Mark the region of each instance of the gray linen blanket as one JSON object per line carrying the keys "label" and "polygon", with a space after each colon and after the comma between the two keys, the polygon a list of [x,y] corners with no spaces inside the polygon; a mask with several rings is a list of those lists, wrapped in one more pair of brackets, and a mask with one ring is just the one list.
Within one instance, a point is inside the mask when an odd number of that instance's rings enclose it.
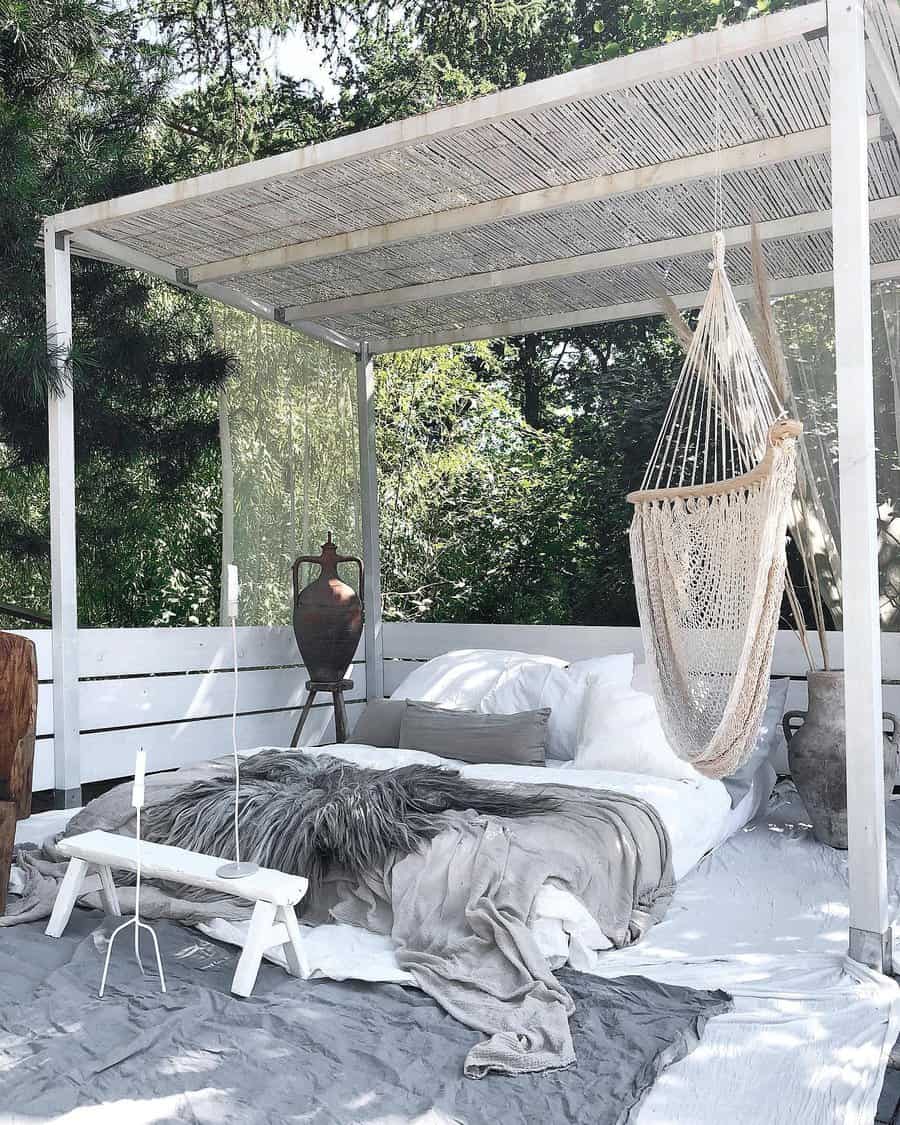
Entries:
{"label": "gray linen blanket", "polygon": [[154,972],[141,977],[127,942],[114,950],[105,999],[97,995],[107,936],[115,922],[94,911],[76,910],[62,939],[45,939],[37,922],[0,933],[0,1118],[5,1123],[71,1120],[129,1125],[137,1120],[196,1125],[498,1125],[623,1125],[635,1117],[640,1101],[662,1069],[685,1055],[697,1043],[707,1019],[731,1008],[725,994],[662,985],[637,977],[604,980],[562,969],[560,979],[577,1004],[571,1025],[579,1058],[578,1067],[513,1077],[493,1075],[475,1084],[462,1076],[472,1033],[416,988],[291,978],[276,966],[263,964],[250,1001],[229,994],[237,952],[166,921],[156,923],[169,990],[161,994]]}
{"label": "gray linen blanket", "polygon": [[[465,1064],[466,1075],[479,1078],[492,1071],[514,1074],[570,1065],[576,1059],[569,1024],[573,999],[552,973],[527,926],[537,894],[546,881],[571,892],[584,903],[610,941],[618,947],[634,942],[665,912],[673,887],[669,840],[658,814],[646,803],[621,793],[542,785],[541,792],[560,798],[561,810],[551,815],[515,819],[456,812],[443,814],[444,828],[419,852],[396,858],[352,881],[339,871],[331,872],[315,903],[316,916],[364,926],[393,937],[401,966],[410,970],[420,987],[458,1020],[488,1036],[470,1051]],[[247,916],[234,899],[198,902],[167,888],[159,888],[143,899],[145,914],[191,922]],[[29,880],[17,909],[19,921],[46,915],[60,874],[52,849],[19,859]],[[68,834],[99,827],[115,831],[132,831],[127,785],[102,796],[72,820]],[[221,761],[152,780],[149,802],[167,798],[183,783],[223,768]]]}

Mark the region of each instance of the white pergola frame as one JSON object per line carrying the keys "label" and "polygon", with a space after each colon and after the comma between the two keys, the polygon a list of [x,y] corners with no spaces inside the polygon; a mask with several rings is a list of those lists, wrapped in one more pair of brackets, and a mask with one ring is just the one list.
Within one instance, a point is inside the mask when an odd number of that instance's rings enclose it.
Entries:
{"label": "white pergola frame", "polygon": [[[851,957],[883,971],[890,968],[882,746],[882,685],[875,510],[875,459],[870,289],[872,280],[900,276],[900,261],[870,264],[870,221],[900,218],[900,196],[869,202],[868,148],[889,130],[900,137],[900,84],[890,58],[866,37],[864,0],[826,0],[668,45],[318,145],[55,215],[44,221],[48,328],[52,355],[65,381],[72,338],[70,255],[74,253],[129,266],[271,321],[279,321],[356,355],[367,615],[366,636],[367,695],[378,698],[383,685],[372,355],[406,348],[524,333],[657,314],[661,305],[652,299],[517,319],[475,321],[451,330],[365,340],[316,322],[317,317],[373,309],[403,298],[429,300],[706,250],[710,234],[621,247],[568,258],[412,285],[402,289],[280,307],[247,296],[226,284],[229,279],[491,224],[510,217],[547,215],[563,207],[711,176],[717,157],[706,153],[433,212],[185,267],[170,264],[91,228],[214,197],[226,189],[259,186],[293,173],[337,167],[346,159],[378,155],[572,100],[684,73],[705,65],[828,34],[832,125],[735,146],[720,154],[723,171],[758,168],[794,157],[831,154],[832,208],[763,223],[763,238],[832,230],[833,270],[777,280],[775,294],[833,286],[837,359],[845,663],[853,672],[846,682]],[[55,786],[62,803],[75,803],[80,786],[73,392],[67,380],[63,391],[49,400]],[[745,225],[726,232],[730,245],[746,244],[751,232]],[[687,308],[700,305],[702,292],[677,294],[676,303]],[[867,108],[867,80],[878,92],[879,114]]]}

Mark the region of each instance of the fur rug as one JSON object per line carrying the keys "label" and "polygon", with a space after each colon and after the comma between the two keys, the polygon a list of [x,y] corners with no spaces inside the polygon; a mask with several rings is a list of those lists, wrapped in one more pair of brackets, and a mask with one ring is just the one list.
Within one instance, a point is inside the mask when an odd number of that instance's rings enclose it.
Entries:
{"label": "fur rug", "polygon": [[[352,876],[381,867],[393,856],[413,853],[443,829],[441,814],[451,810],[471,810],[482,815],[517,817],[547,813],[558,809],[561,802],[538,791],[526,795],[506,787],[463,780],[456,771],[418,764],[383,771],[361,768],[328,756],[312,757],[302,752],[264,751],[241,763],[239,818],[242,857],[267,867],[305,876],[315,885],[335,866]],[[165,801],[145,808],[143,819],[145,839],[224,857],[233,858],[234,775],[226,775],[189,784]]]}

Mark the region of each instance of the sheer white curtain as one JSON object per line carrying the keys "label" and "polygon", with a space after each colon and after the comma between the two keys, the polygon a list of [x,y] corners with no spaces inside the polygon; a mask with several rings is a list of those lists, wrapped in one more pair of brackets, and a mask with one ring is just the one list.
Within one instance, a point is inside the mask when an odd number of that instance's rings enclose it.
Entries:
{"label": "sheer white curtain", "polygon": [[216,341],[237,360],[237,370],[220,395],[219,409],[223,488],[223,572],[229,561],[238,565],[241,583],[240,623],[250,625],[283,625],[291,623],[291,565],[298,555],[317,554],[329,531],[343,554],[361,554],[360,488],[356,415],[356,375],[354,358],[282,326],[218,305],[213,312]]}
{"label": "sheer white curtain", "polygon": [[[804,443],[826,532],[816,550],[822,596],[837,626],[841,622],[840,587],[840,563],[833,549],[839,545],[839,512],[833,303],[830,289],[780,298],[776,304],[776,315],[799,413],[805,427]],[[900,442],[900,285],[892,281],[873,285],[873,367],[876,408],[877,490],[882,625],[885,630],[900,630],[900,514]]]}

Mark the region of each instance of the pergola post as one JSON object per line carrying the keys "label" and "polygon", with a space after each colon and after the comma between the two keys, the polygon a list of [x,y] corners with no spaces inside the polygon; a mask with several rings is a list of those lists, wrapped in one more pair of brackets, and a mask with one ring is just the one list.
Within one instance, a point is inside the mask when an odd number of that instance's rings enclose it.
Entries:
{"label": "pergola post", "polygon": [[54,748],[54,796],[57,807],[76,807],[81,804],[81,783],[79,733],[77,574],[75,498],[74,409],[70,364],[72,340],[71,280],[69,235],[44,225],[47,335],[50,360],[59,375],[61,386],[48,394],[51,579]]}
{"label": "pergola post", "polygon": [[375,437],[376,420],[374,362],[369,353],[367,343],[363,342],[356,357],[361,509],[363,542],[365,622],[366,695],[369,700],[384,698],[384,682],[382,630],[382,602],[379,533],[379,503]]}
{"label": "pergola post", "polygon": [[881,971],[890,971],[891,955],[887,900],[879,591],[877,564],[876,496],[867,140],[866,135],[866,61],[863,0],[828,0],[832,155],[833,271],[836,355],[843,594],[850,933],[850,957]]}

